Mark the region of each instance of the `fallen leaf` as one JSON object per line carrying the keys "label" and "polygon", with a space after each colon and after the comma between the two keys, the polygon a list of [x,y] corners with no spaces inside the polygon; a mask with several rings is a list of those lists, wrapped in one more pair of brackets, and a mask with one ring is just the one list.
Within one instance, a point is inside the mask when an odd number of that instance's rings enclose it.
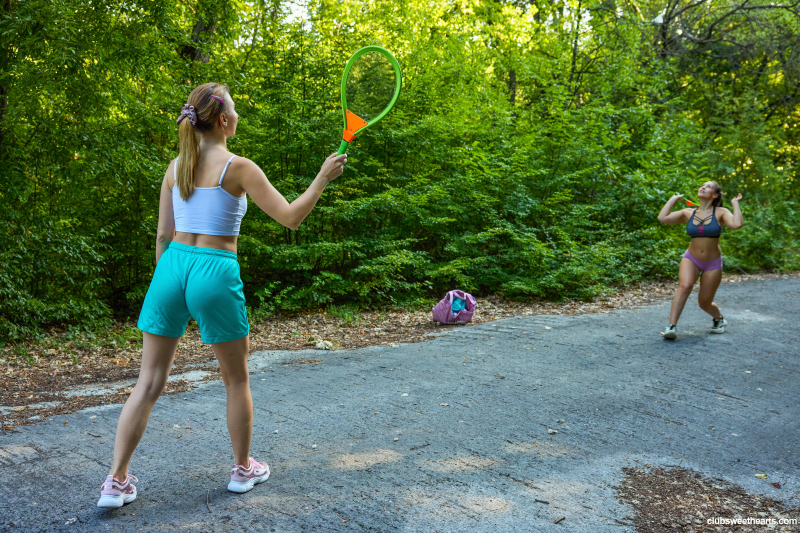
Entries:
{"label": "fallen leaf", "polygon": [[438,405],[443,406],[449,406],[449,404],[447,403],[441,403]]}
{"label": "fallen leaf", "polygon": [[756,477],[760,479],[767,479],[768,476],[765,474],[755,474],[755,478]]}
{"label": "fallen leaf", "polygon": [[548,429],[548,434],[557,434],[558,432],[557,430],[553,429]]}

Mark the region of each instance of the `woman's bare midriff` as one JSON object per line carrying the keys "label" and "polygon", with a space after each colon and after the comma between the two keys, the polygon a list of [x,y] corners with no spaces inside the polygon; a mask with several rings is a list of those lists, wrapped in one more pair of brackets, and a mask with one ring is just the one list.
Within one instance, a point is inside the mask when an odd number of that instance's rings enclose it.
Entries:
{"label": "woman's bare midriff", "polygon": [[237,253],[237,242],[238,236],[220,236],[179,232],[175,232],[173,242],[179,243],[191,246],[206,248],[211,248],[229,251]]}
{"label": "woman's bare midriff", "polygon": [[719,245],[719,238],[701,237],[692,238],[688,249],[689,253],[697,259],[701,261],[711,261],[721,257],[721,249]]}

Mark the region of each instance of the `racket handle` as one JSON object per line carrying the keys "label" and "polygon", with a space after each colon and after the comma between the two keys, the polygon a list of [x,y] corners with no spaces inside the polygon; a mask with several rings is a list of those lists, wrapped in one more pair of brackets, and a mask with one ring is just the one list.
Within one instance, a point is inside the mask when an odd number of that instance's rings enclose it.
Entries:
{"label": "racket handle", "polygon": [[345,140],[342,140],[339,149],[337,153],[337,156],[345,153],[350,143]]}

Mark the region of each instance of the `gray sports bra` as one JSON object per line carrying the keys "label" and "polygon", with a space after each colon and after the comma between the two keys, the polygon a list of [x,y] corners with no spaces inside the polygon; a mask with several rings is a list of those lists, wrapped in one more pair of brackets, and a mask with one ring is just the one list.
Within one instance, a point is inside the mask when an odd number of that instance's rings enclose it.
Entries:
{"label": "gray sports bra", "polygon": [[702,219],[697,217],[701,224],[694,224],[697,209],[694,210],[687,225],[686,232],[692,238],[704,237],[711,238],[720,238],[722,231],[722,229],[715,215],[716,206],[713,207],[712,214]]}

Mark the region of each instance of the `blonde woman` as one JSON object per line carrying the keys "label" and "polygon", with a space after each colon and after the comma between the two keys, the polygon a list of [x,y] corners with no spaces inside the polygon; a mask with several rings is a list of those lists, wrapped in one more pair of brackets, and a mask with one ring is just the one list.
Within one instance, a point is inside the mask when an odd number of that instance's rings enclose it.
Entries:
{"label": "blonde woman", "polygon": [[253,162],[228,152],[226,141],[235,134],[238,120],[234,103],[225,84],[206,83],[192,90],[178,118],[180,145],[179,157],[169,164],[161,186],[156,247],[156,268],[137,324],[143,333],[142,363],[136,386],[123,407],[118,423],[111,469],[102,487],[98,507],[116,508],[136,499],[135,477],[128,473],[131,457],[145,430],[153,405],[164,389],[179,341],[191,316],[197,320],[203,342],[211,344],[219,363],[227,396],[227,423],[233,449],[234,463],[228,490],[245,493],[270,475],[269,466],[250,457],[253,411],[248,375],[249,326],[237,257],[237,239],[241,221],[247,210],[247,196],[268,215],[286,227],[296,229],[310,213],[327,185],[342,174],[347,155],[328,156],[310,187],[291,204],[272,186],[261,169]]}
{"label": "blonde woman", "polygon": [[735,231],[743,226],[742,214],[738,202],[742,197],[741,193],[731,201],[733,212],[723,207],[723,192],[719,184],[714,181],[707,181],[698,190],[699,207],[694,210],[687,208],[672,212],[673,206],[683,195],[675,195],[664,206],[658,216],[659,222],[672,225],[686,222],[686,232],[691,238],[691,243],[681,259],[679,274],[679,286],[674,296],[671,308],[669,325],[662,334],[665,339],[673,340],[677,338],[677,322],[696,281],[700,276],[699,306],[713,317],[711,333],[724,333],[727,323],[713,299],[721,281],[723,264],[721,249],[719,243],[723,226]]}

